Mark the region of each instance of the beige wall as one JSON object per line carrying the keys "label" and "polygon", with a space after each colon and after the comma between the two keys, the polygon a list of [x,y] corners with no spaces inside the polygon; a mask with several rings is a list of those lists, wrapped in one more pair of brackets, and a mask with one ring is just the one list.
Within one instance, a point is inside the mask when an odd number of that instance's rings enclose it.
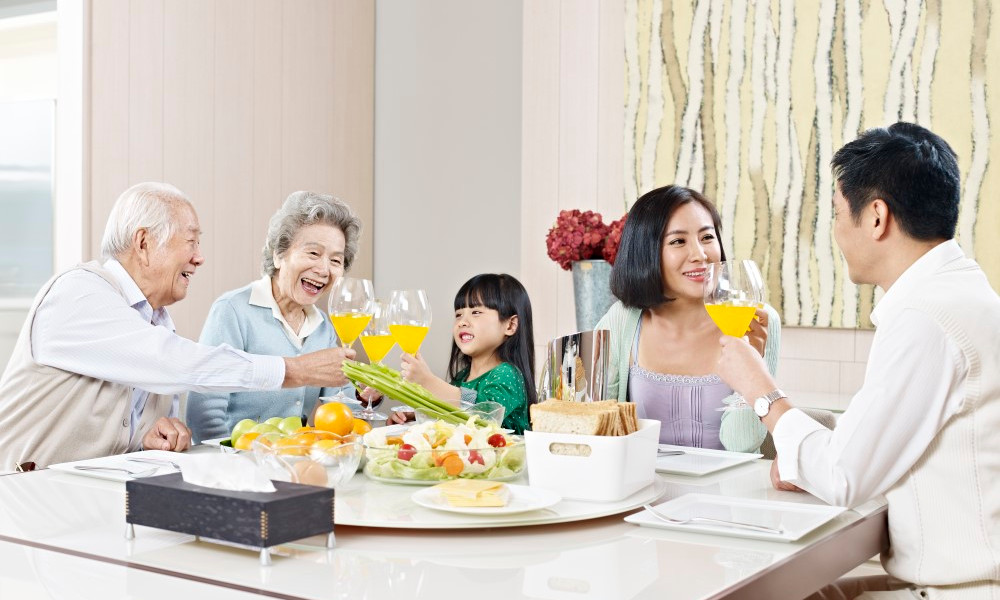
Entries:
{"label": "beige wall", "polygon": [[[365,224],[372,224],[373,148],[374,8],[369,0],[101,0],[89,3],[84,25],[91,43],[84,95],[84,172],[83,176],[84,228],[82,255],[86,259],[96,256],[106,217],[119,193],[136,182],[155,179],[172,183],[187,193],[196,206],[204,233],[202,244],[207,261],[194,278],[188,298],[170,309],[180,334],[196,339],[210,304],[220,294],[259,277],[259,257],[267,221],[289,192],[306,189],[335,194],[353,206]],[[371,230],[365,234],[354,271],[368,277],[373,271]]]}
{"label": "beige wall", "polygon": [[[392,288],[426,288],[434,320],[421,352],[434,372],[444,377],[452,342],[453,298],[463,282],[479,272],[506,272],[520,278],[521,204],[521,3],[508,0],[420,0],[379,0],[377,7],[375,178],[376,292],[388,299]],[[397,349],[386,359],[388,364],[398,368]]]}

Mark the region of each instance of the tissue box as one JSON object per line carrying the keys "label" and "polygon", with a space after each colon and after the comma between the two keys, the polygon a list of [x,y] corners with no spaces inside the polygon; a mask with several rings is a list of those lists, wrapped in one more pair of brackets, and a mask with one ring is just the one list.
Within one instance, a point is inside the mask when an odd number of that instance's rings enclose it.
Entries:
{"label": "tissue box", "polygon": [[[639,419],[639,431],[626,436],[595,436],[525,431],[529,482],[531,486],[549,489],[568,499],[610,502],[621,500],[652,483],[656,474],[655,467],[660,424],[659,420]],[[569,455],[560,453],[559,445],[572,445],[571,450],[587,454]]]}
{"label": "tissue box", "polygon": [[228,491],[198,486],[184,482],[180,473],[126,481],[126,522],[240,544],[263,548],[333,531],[334,489],[275,481],[276,493]]}

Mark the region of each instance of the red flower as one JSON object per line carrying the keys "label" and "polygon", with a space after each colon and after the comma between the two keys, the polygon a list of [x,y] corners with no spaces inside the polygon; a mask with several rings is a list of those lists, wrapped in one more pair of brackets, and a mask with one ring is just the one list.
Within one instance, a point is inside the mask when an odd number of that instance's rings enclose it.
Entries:
{"label": "red flower", "polygon": [[604,224],[601,215],[592,211],[581,212],[575,209],[561,211],[555,223],[546,236],[546,244],[549,257],[560,265],[565,270],[571,270],[573,262],[592,258],[601,254],[609,229],[608,225]]}
{"label": "red flower", "polygon": [[627,212],[622,218],[611,223],[608,228],[608,233],[605,239],[602,249],[602,255],[609,263],[613,265],[617,256],[618,250],[621,241],[622,233],[628,216]]}

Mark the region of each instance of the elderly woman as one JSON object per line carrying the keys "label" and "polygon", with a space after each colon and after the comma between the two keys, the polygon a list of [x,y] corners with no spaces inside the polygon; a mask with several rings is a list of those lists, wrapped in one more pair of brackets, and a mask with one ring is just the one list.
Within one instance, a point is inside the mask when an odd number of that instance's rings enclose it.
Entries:
{"label": "elderly woman", "polygon": [[[334,329],[325,314],[314,305],[322,293],[350,268],[357,252],[361,222],[345,203],[331,196],[301,191],[291,194],[270,220],[262,255],[263,278],[224,294],[213,303],[200,337],[200,343],[212,345],[226,344],[250,353],[294,356],[339,345]],[[353,387],[342,388],[305,387],[264,392],[192,393],[188,399],[187,420],[196,441],[227,436],[237,422],[243,419],[263,420],[271,417],[308,416],[320,396],[333,395],[342,389],[353,398]]]}

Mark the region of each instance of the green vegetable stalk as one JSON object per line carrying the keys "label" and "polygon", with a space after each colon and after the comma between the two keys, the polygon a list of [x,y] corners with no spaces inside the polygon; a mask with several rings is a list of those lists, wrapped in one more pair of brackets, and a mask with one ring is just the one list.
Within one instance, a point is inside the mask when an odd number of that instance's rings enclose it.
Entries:
{"label": "green vegetable stalk", "polygon": [[[355,386],[364,385],[375,389],[384,395],[441,420],[455,424],[465,423],[470,418],[469,414],[437,398],[423,386],[404,380],[398,372],[382,365],[360,363],[355,361],[345,360],[343,364],[343,371]],[[485,427],[490,423],[476,416],[476,425]]]}

